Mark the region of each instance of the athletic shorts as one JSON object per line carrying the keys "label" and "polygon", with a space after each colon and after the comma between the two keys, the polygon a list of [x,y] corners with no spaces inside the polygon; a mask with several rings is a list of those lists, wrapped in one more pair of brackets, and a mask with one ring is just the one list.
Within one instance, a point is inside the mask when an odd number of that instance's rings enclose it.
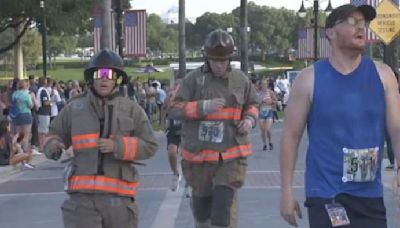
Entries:
{"label": "athletic shorts", "polygon": [[259,115],[259,119],[263,120],[272,119],[273,119],[274,114],[272,109],[265,111],[260,111]]}
{"label": "athletic shorts", "polygon": [[[378,228],[387,228],[386,211],[383,198],[374,198],[360,197],[354,196],[347,194],[340,194],[335,197],[335,202],[341,204],[345,209],[349,218],[351,224],[346,226],[339,226],[342,228],[365,228],[369,227]],[[325,227],[327,228],[332,227],[328,214],[325,208],[325,205],[333,202],[333,199],[324,198],[308,197],[306,200],[305,205],[308,209],[308,214],[309,218],[310,228],[318,228]]]}
{"label": "athletic shorts", "polygon": [[12,118],[13,123],[17,126],[32,124],[32,114],[30,113],[22,113],[18,114],[15,118]]}
{"label": "athletic shorts", "polygon": [[181,141],[181,136],[180,134],[176,134],[174,130],[170,131],[168,131],[166,137],[167,135],[167,146],[170,145],[174,145],[179,146]]}
{"label": "athletic shorts", "polygon": [[49,131],[50,120],[50,116],[46,115],[38,115],[38,132],[40,133],[47,134]]}

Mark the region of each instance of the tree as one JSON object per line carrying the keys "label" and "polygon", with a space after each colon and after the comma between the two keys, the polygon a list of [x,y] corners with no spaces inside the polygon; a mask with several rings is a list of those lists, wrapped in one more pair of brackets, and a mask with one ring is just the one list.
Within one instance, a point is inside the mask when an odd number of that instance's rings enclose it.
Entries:
{"label": "tree", "polygon": [[[45,5],[46,21],[47,29],[50,35],[70,35],[83,34],[91,30],[91,18],[97,6],[100,2],[97,0],[46,0]],[[0,53],[10,50],[26,32],[28,28],[36,22],[36,24],[40,28],[42,15],[40,5],[40,0],[0,0],[0,33],[1,33],[8,29],[17,27],[19,25],[23,25],[23,29],[17,39],[12,39],[4,46],[0,46]],[[124,9],[130,8],[129,0],[122,0],[122,4]]]}
{"label": "tree", "polygon": [[162,38],[161,33],[165,30],[166,26],[162,21],[162,20],[158,15],[154,14],[150,14],[147,20],[147,35],[148,45],[151,51],[160,51],[162,50],[161,43]]}
{"label": "tree", "polygon": [[30,69],[34,69],[39,61],[39,57],[41,54],[41,39],[39,34],[37,30],[28,30],[22,40],[23,50],[24,61],[26,68]]}
{"label": "tree", "polygon": [[[196,40],[198,44],[203,45],[204,42],[208,34],[212,31],[219,28],[225,30],[230,27],[234,28],[238,28],[239,17],[235,18],[235,16],[229,13],[221,13],[223,14],[211,13],[207,12],[202,15],[196,19],[196,23],[194,26],[194,28],[197,40]],[[238,31],[234,31],[233,35],[236,41],[238,41]]]}
{"label": "tree", "polygon": [[52,60],[54,64],[56,61],[56,57],[61,54],[63,53],[68,54],[72,54],[74,53],[77,46],[77,38],[73,36],[67,36],[63,37],[57,36],[49,36],[48,43],[48,54],[50,66],[51,68],[52,62]]}
{"label": "tree", "polygon": [[166,25],[159,16],[155,14],[151,14],[147,20],[147,35],[148,45],[151,51],[159,53],[159,55],[166,52],[169,53],[173,52],[177,52],[178,44],[178,28],[176,24]]}
{"label": "tree", "polygon": [[[248,2],[248,21],[250,29],[251,29],[249,42],[254,50],[260,49],[263,60],[264,60],[267,53],[275,53],[279,55],[283,55],[287,53],[288,49],[293,48],[295,44],[296,26],[298,20],[294,11],[288,10],[283,8],[279,9],[270,7],[257,5],[253,2]],[[232,11],[232,13],[235,17],[239,17],[241,9],[237,8]]]}

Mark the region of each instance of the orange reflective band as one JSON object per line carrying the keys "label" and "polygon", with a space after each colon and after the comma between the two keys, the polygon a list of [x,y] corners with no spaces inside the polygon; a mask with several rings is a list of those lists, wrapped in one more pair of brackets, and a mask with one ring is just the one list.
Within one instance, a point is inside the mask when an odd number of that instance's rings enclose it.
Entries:
{"label": "orange reflective band", "polygon": [[87,149],[91,148],[95,148],[97,147],[97,143],[99,136],[99,134],[97,133],[92,133],[94,134],[90,134],[74,135],[72,138],[72,145],[74,150]]}
{"label": "orange reflective band", "polygon": [[197,108],[198,104],[197,100],[196,102],[187,102],[186,107],[186,113],[187,117],[192,118],[197,118],[198,114],[197,115],[198,111]]}
{"label": "orange reflective band", "polygon": [[240,120],[241,118],[241,112],[242,110],[238,108],[223,108],[217,112],[207,115],[206,118],[208,120]]}
{"label": "orange reflective band", "polygon": [[258,108],[254,106],[250,106],[246,111],[246,113],[253,115],[257,118],[258,118],[259,112]]}
{"label": "orange reflective band", "polygon": [[125,150],[124,151],[124,155],[123,159],[126,160],[132,161],[136,158],[137,148],[137,139],[133,137],[123,137],[124,146]]}
{"label": "orange reflective band", "polygon": [[194,163],[200,163],[209,161],[210,162],[215,162],[219,161],[219,153],[221,153],[221,155],[224,160],[229,159],[231,159],[241,157],[246,157],[252,154],[252,151],[251,144],[246,144],[248,145],[241,145],[233,147],[230,148],[224,151],[208,150],[203,150],[196,153],[192,153],[184,149],[182,151],[182,156],[184,159]]}
{"label": "orange reflective band", "polygon": [[113,178],[102,176],[72,176],[69,180],[69,189],[67,190],[74,191],[84,190],[95,191],[100,191],[119,194],[134,197],[136,194],[138,185],[139,187],[139,182],[129,182]]}

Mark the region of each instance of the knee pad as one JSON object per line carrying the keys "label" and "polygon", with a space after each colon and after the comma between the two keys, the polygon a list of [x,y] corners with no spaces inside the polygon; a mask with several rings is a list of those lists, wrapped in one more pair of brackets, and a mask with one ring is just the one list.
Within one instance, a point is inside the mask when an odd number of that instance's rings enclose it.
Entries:
{"label": "knee pad", "polygon": [[211,213],[212,197],[202,197],[192,196],[192,208],[194,216],[196,220],[196,221],[203,222],[207,221],[210,217]]}
{"label": "knee pad", "polygon": [[213,195],[213,201],[211,213],[211,224],[214,225],[219,226],[226,227],[230,226],[231,210],[232,205],[235,192],[234,190],[228,187],[224,186],[217,186],[214,188]]}

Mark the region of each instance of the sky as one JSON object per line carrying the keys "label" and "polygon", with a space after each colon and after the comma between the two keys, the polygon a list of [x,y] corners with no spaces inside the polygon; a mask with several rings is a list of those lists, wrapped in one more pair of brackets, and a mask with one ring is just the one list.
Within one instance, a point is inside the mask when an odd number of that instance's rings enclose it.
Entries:
{"label": "sky", "polygon": [[[186,0],[186,17],[190,19],[196,18],[200,16],[205,12],[213,12],[217,13],[230,12],[234,9],[240,6],[240,0]],[[179,0],[132,0],[131,3],[133,9],[146,9],[148,13],[155,13],[159,15],[165,15],[170,8],[178,8]],[[252,1],[259,5],[264,5],[278,8],[283,7],[288,9],[297,10],[299,9],[301,4],[301,0],[248,0],[248,2]],[[331,0],[332,4],[334,8],[336,7],[350,2],[350,0]],[[320,0],[320,8],[325,9],[328,3],[328,0]],[[305,0],[305,7],[312,7],[312,0]]]}

